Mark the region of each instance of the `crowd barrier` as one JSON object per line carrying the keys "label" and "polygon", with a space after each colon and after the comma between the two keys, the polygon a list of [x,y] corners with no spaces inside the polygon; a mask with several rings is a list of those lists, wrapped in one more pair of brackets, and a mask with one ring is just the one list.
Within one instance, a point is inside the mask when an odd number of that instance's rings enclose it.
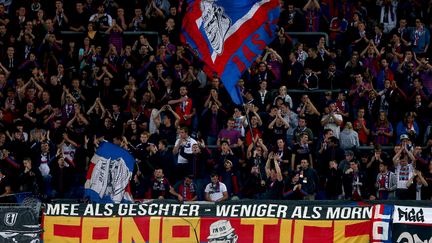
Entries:
{"label": "crowd barrier", "polygon": [[322,243],[341,242],[361,243],[366,242],[432,242],[432,207],[430,202],[411,203],[407,202],[365,202],[359,203],[343,201],[298,202],[286,201],[241,201],[218,204],[199,203],[187,204],[179,204],[173,201],[149,201],[137,204],[75,204],[71,203],[47,204],[42,217],[44,230],[42,242],[48,243],[97,242],[115,243],[119,242],[176,243],[232,242],[245,243],[301,243],[318,242]]}
{"label": "crowd barrier", "polygon": [[[123,41],[124,45],[133,45],[140,35],[143,35],[148,39],[150,44],[154,46],[160,44],[161,40],[158,32],[150,31],[124,31],[123,34]],[[87,34],[83,32],[67,31],[61,31],[60,33],[63,38],[67,38],[68,41],[74,41],[80,45],[82,44],[83,40],[86,35]],[[109,34],[107,34],[104,32],[100,32],[102,38],[107,38]],[[120,50],[117,50],[119,54],[120,54]]]}
{"label": "crowd barrier", "polygon": [[[329,44],[329,37],[327,33],[325,32],[286,32],[287,35],[291,37],[304,39],[308,41],[308,42],[311,41],[311,43],[317,43],[319,39],[319,38],[324,37],[327,47]],[[149,37],[155,41],[154,43],[160,44],[160,42],[159,33],[154,31],[124,31],[123,33],[124,39],[128,40],[131,37],[137,37],[140,35],[144,35],[147,37]],[[71,37],[76,36],[82,37],[86,34],[84,32],[66,31],[61,31],[61,35],[67,37]],[[104,31],[99,33],[103,36],[107,35]]]}

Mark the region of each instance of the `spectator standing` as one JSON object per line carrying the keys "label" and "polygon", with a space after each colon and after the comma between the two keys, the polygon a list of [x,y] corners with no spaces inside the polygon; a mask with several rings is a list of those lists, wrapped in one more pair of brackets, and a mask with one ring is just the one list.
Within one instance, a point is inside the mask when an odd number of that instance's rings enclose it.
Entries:
{"label": "spectator standing", "polygon": [[74,13],[70,15],[69,31],[70,30],[76,32],[84,32],[85,30],[86,22],[89,18],[88,14],[85,10],[82,2],[76,2],[75,5],[75,9]]}
{"label": "spectator standing", "polygon": [[281,198],[282,197],[283,189],[283,178],[281,170],[279,165],[277,161],[276,161],[273,153],[270,153],[268,159],[266,163],[265,169],[267,178],[266,184],[267,190],[265,194],[264,195],[264,199],[269,199],[276,200]]}
{"label": "spectator standing", "polygon": [[410,37],[412,47],[412,51],[417,54],[422,54],[427,52],[430,44],[430,33],[428,28],[426,28],[424,24],[420,18],[415,19],[415,26],[411,32],[411,39]]}
{"label": "spectator standing", "polygon": [[32,164],[32,160],[28,157],[27,157],[23,159],[24,169],[23,171],[19,177],[19,188],[20,192],[30,192],[34,195],[39,196],[43,193],[43,181],[41,173],[35,168],[34,168]]}
{"label": "spectator standing", "polygon": [[301,139],[303,133],[306,133],[308,136],[308,143],[311,144],[313,143],[313,133],[311,129],[307,127],[307,122],[305,118],[303,117],[299,117],[298,120],[298,126],[294,129],[293,133],[294,137],[294,141],[293,143],[294,145],[299,143]]}
{"label": "spectator standing", "polygon": [[[409,198],[408,187],[408,182],[410,178],[413,178],[415,167],[415,159],[411,152],[408,150],[406,146],[402,146],[400,150],[397,152],[393,158],[393,164],[394,164],[397,183],[396,195],[397,199],[401,200],[405,200]],[[409,163],[409,159],[410,161],[412,163]]]}
{"label": "spectator standing", "polygon": [[355,161],[351,161],[350,164],[350,169],[346,170],[343,176],[343,180],[345,197],[347,199],[357,200],[361,200],[363,198],[368,198],[368,192],[364,189],[366,189],[366,175],[362,172],[359,169],[359,163]]}
{"label": "spectator standing", "polygon": [[302,159],[300,163],[299,170],[299,178],[300,182],[302,185],[302,190],[307,193],[304,197],[305,200],[315,200],[315,196],[318,186],[318,177],[317,173],[314,169],[310,167],[309,162],[307,159]]}
{"label": "spectator standing", "polygon": [[186,86],[182,86],[179,91],[180,97],[180,98],[175,100],[171,100],[167,103],[170,105],[176,105],[175,111],[180,118],[180,122],[178,123],[182,126],[192,127],[192,118],[195,116],[196,112],[196,108],[194,107],[193,100],[189,97],[188,96],[188,90]]}
{"label": "spectator standing", "polygon": [[429,191],[429,185],[428,183],[423,176],[421,171],[415,170],[412,177],[408,180],[407,184],[409,196],[409,199],[414,200],[427,200],[430,198]]}
{"label": "spectator standing", "polygon": [[324,115],[323,116],[321,120],[321,124],[324,128],[325,129],[330,129],[333,131],[333,135],[337,138],[339,138],[340,128],[341,125],[343,121],[343,117],[340,114],[336,113],[336,103],[333,102],[329,104],[328,109],[328,113]]}
{"label": "spectator standing", "polygon": [[112,25],[112,19],[111,15],[105,12],[105,8],[104,4],[100,3],[97,7],[97,12],[90,16],[89,22],[91,22],[95,23],[95,29],[98,30],[105,31],[111,27]]}
{"label": "spectator standing", "polygon": [[342,177],[343,173],[342,172],[338,167],[338,166],[337,162],[333,160],[329,162],[329,169],[326,175],[325,186],[326,198],[332,200],[340,199],[339,198],[342,193]]}
{"label": "spectator standing", "polygon": [[309,142],[308,134],[306,133],[302,133],[299,144],[298,144],[294,146],[291,158],[291,170],[294,171],[303,159],[308,160],[308,165],[310,164],[313,169],[312,151],[310,146],[309,145],[308,140]]}
{"label": "spectator standing", "polygon": [[379,200],[395,199],[395,192],[397,187],[397,183],[396,176],[393,172],[388,170],[388,166],[386,163],[382,161],[379,165],[379,173],[376,178],[376,182],[377,194],[376,198]]}
{"label": "spectator standing", "polygon": [[194,144],[197,144],[196,140],[190,137],[188,133],[189,133],[189,130],[185,127],[181,127],[178,132],[179,137],[175,143],[175,145],[173,149],[173,154],[177,156],[177,175],[181,178],[192,173],[191,169],[191,165],[190,161],[192,157],[192,148]]}
{"label": "spectator standing", "polygon": [[353,126],[354,126],[355,131],[357,131],[360,144],[363,145],[368,145],[368,138],[370,134],[370,126],[368,120],[365,119],[365,109],[363,108],[359,108],[357,114],[357,118],[354,122]]}
{"label": "spectator standing", "polygon": [[357,132],[353,130],[353,127],[351,122],[347,122],[345,125],[345,127],[343,130],[340,134],[340,141],[341,145],[340,147],[345,150],[350,149],[352,150],[358,148],[360,145],[359,140],[359,136]]}

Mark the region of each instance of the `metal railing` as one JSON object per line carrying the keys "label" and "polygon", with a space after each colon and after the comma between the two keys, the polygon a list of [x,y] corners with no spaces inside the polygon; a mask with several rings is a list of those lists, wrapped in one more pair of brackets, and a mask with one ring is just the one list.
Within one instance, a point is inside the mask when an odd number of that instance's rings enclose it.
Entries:
{"label": "metal railing", "polygon": [[307,37],[313,36],[318,37],[325,36],[326,46],[329,46],[329,37],[327,33],[325,32],[284,32],[289,36]]}
{"label": "metal railing", "polygon": [[[126,43],[132,42],[136,40],[135,38],[128,38],[131,37],[137,37],[141,35],[145,36],[151,40],[150,43],[158,45],[160,44],[160,40],[159,33],[154,31],[123,31],[123,36]],[[65,31],[61,31],[60,34],[64,37],[72,37],[72,39],[85,36],[85,32]],[[102,37],[107,37],[105,36],[109,35],[102,31],[99,31]]]}

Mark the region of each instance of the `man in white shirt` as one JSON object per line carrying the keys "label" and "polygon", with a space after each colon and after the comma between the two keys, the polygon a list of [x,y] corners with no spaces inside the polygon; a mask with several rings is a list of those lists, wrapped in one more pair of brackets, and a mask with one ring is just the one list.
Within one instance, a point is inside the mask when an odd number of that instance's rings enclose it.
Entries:
{"label": "man in white shirt", "polygon": [[206,201],[215,202],[220,202],[225,201],[228,199],[228,195],[227,188],[225,184],[219,181],[219,175],[216,173],[212,173],[211,176],[211,183],[208,184],[205,189],[205,197]]}
{"label": "man in white shirt", "polygon": [[[397,182],[396,197],[400,200],[405,200],[409,198],[408,191],[408,187],[407,182],[408,184],[409,179],[413,177],[415,166],[415,158],[411,152],[407,148],[403,143],[400,148],[393,158],[393,160]],[[411,162],[413,163],[409,163],[409,159]]]}
{"label": "man in white shirt", "polygon": [[329,113],[324,115],[321,120],[321,123],[323,127],[324,125],[324,129],[330,129],[332,130],[335,137],[339,139],[340,130],[340,126],[343,121],[343,116],[336,112],[337,108],[335,102],[331,102],[333,103],[330,103],[328,109],[329,109]]}
{"label": "man in white shirt", "polygon": [[112,25],[112,16],[107,13],[105,13],[105,8],[103,4],[101,2],[97,7],[97,13],[94,14],[90,16],[89,22],[94,22],[97,30],[105,31],[111,27]]}
{"label": "man in white shirt", "polygon": [[183,179],[185,175],[189,175],[193,172],[192,168],[193,162],[192,164],[193,153],[192,149],[193,145],[197,144],[196,140],[195,140],[189,136],[187,127],[181,127],[178,132],[179,137],[176,141],[173,150],[173,155],[178,155],[177,160],[177,174],[179,179]]}

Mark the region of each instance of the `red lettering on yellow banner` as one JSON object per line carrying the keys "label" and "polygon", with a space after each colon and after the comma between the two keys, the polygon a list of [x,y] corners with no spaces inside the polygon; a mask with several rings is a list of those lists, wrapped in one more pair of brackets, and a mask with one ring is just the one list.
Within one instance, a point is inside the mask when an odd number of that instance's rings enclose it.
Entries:
{"label": "red lettering on yellow banner", "polygon": [[[120,226],[120,218],[115,217],[109,218],[84,217],[82,223],[82,242],[89,243],[118,243],[119,238]],[[105,228],[106,232],[104,235],[105,237],[103,238],[100,236],[95,235],[95,231],[99,228]]]}
{"label": "red lettering on yellow banner", "polygon": [[254,227],[253,231],[249,232],[249,234],[253,234],[253,243],[263,243],[264,237],[264,226],[271,225],[277,225],[278,223],[278,219],[274,219],[258,218],[260,219],[252,218],[242,218],[241,220],[241,224],[246,225],[253,225]]}
{"label": "red lettering on yellow banner", "polygon": [[[162,233],[162,242],[188,243],[192,242],[196,242],[196,235],[199,239],[200,235],[200,218],[163,218]],[[176,226],[189,226],[185,228],[189,231],[189,233],[187,237],[175,237],[173,233],[173,228]]]}
{"label": "red lettering on yellow banner", "polygon": [[[43,239],[45,243],[56,243],[61,242],[76,243],[80,243],[81,229],[81,217],[72,217],[58,216],[54,217],[50,216],[44,216],[44,232]],[[56,226],[62,226],[63,230],[67,228],[67,226],[75,227],[79,227],[80,233],[78,236],[74,235],[70,236],[64,231],[59,232],[54,230]]]}
{"label": "red lettering on yellow banner", "polygon": [[[221,219],[219,218],[190,218],[156,217],[82,217],[44,216],[44,242],[49,243],[84,243],[115,243],[119,242],[152,243],[168,242],[183,243],[196,242],[196,237],[202,242],[206,242],[210,233],[209,228],[211,224]],[[252,243],[264,243],[268,242],[281,243],[307,243],[311,242],[328,243],[351,242],[355,243],[368,242],[370,237],[371,220],[294,220],[270,218],[231,218],[230,222],[241,242]]]}
{"label": "red lettering on yellow banner", "polygon": [[348,242],[352,243],[356,243],[369,242],[370,236],[370,232],[371,224],[369,220],[334,220],[334,238],[333,242],[338,243]]}
{"label": "red lettering on yellow banner", "polygon": [[[125,242],[145,243],[146,241],[143,236],[136,224],[133,218],[129,217],[122,218],[122,236],[122,241],[120,242]],[[123,229],[127,229],[125,230],[123,230]]]}
{"label": "red lettering on yellow banner", "polygon": [[[318,242],[323,243],[332,242],[327,240],[330,236],[332,240],[333,231],[332,230],[332,221],[326,220],[296,220],[295,223],[294,235],[293,239],[293,243],[313,243]],[[323,235],[318,233],[325,233]],[[305,238],[306,235],[306,240]]]}

